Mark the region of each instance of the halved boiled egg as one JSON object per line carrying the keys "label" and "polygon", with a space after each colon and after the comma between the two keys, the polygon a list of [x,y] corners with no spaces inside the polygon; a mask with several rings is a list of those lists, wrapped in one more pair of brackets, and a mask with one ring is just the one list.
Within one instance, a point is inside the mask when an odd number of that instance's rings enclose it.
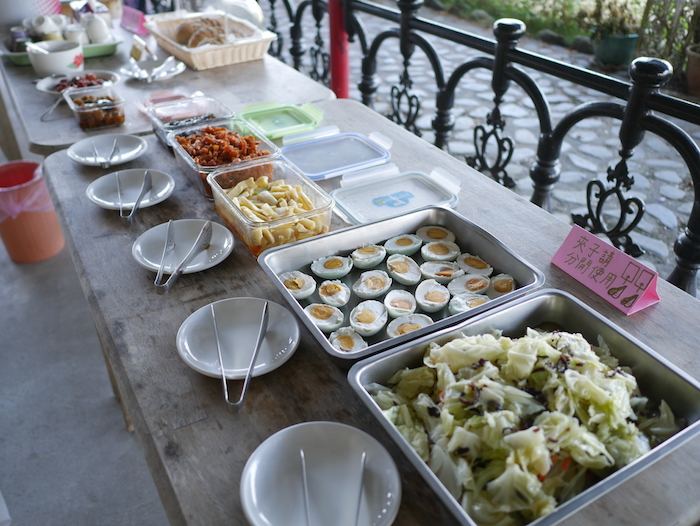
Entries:
{"label": "halved boiled egg", "polygon": [[419,228],[415,233],[426,243],[437,241],[442,241],[455,242],[456,237],[453,232],[441,226],[433,225],[428,225]]}
{"label": "halved boiled egg", "polygon": [[393,254],[387,258],[387,272],[391,278],[404,285],[415,285],[421,280],[422,276],[419,266],[413,259],[408,256],[400,254]]}
{"label": "halved boiled egg", "polygon": [[350,288],[340,280],[325,280],[319,287],[318,292],[321,299],[326,304],[336,307],[341,307],[348,303],[351,296]]}
{"label": "halved boiled egg", "polygon": [[460,247],[456,244],[452,242],[442,241],[432,242],[424,244],[421,248],[421,254],[426,261],[451,261],[455,260],[461,251]]}
{"label": "halved boiled egg", "polygon": [[409,291],[398,289],[389,291],[389,292],[384,299],[384,304],[387,310],[387,313],[393,318],[409,315],[414,313],[417,305],[415,298]]}
{"label": "halved boiled egg", "polygon": [[392,338],[412,332],[431,325],[433,321],[430,317],[424,314],[410,314],[412,315],[401,316],[391,321],[387,327],[387,335]]}
{"label": "halved boiled egg", "polygon": [[448,310],[450,314],[455,314],[467,311],[488,302],[491,298],[485,295],[481,294],[464,293],[453,296],[448,305]]}
{"label": "halved boiled egg", "polygon": [[388,254],[401,254],[409,256],[417,252],[421,248],[422,242],[421,238],[414,234],[403,234],[401,235],[395,236],[387,240],[384,244],[384,246]]}
{"label": "halved boiled egg", "polygon": [[363,299],[374,299],[379,297],[386,293],[390,288],[392,283],[392,279],[385,271],[379,270],[369,270],[362,273],[352,286],[352,290],[357,296]]}
{"label": "halved boiled egg", "polygon": [[358,351],[367,347],[367,343],[356,331],[349,327],[342,327],[330,334],[329,339],[332,346],[341,351],[348,352]]}
{"label": "halved boiled egg", "polygon": [[351,254],[352,259],[355,267],[362,269],[366,269],[371,268],[381,263],[386,255],[386,250],[383,246],[377,245],[365,245],[354,250]]}
{"label": "halved boiled egg", "polygon": [[307,305],[304,309],[305,312],[318,328],[324,332],[330,332],[336,330],[343,324],[344,318],[344,314],[336,307],[325,304],[314,303]]}
{"label": "halved boiled egg", "polygon": [[456,263],[469,274],[479,274],[489,276],[493,273],[493,268],[485,261],[481,257],[467,253],[462,253],[456,258]]}
{"label": "halved boiled egg", "polygon": [[489,297],[494,298],[510,292],[516,290],[516,282],[512,276],[505,274],[500,274],[493,277],[492,276],[489,287],[486,293]]}
{"label": "halved boiled egg", "polygon": [[279,277],[285,287],[298,301],[309,297],[316,289],[316,282],[313,277],[299,271],[292,271],[281,274]]}
{"label": "halved boiled egg", "polygon": [[371,336],[379,332],[385,325],[388,319],[387,311],[383,303],[376,300],[367,300],[360,303],[351,311],[350,318],[350,326],[359,334],[364,337]]}
{"label": "halved boiled egg", "polygon": [[429,279],[421,282],[417,287],[415,293],[416,302],[421,309],[426,312],[437,312],[448,304],[450,297],[450,293],[447,287],[443,286],[433,279]]}
{"label": "halved boiled egg", "polygon": [[335,255],[319,258],[311,263],[311,271],[316,275],[324,279],[337,279],[343,277],[348,274],[353,267],[353,262],[351,257],[347,257]]}
{"label": "halved boiled egg", "polygon": [[470,293],[485,294],[490,284],[490,277],[478,274],[467,274],[454,279],[448,283],[449,291],[454,295],[465,293]]}
{"label": "halved boiled egg", "polygon": [[447,261],[427,261],[420,265],[420,269],[423,276],[427,279],[433,279],[442,284],[448,283],[448,282],[457,277],[464,275],[464,270],[459,267],[455,262]]}

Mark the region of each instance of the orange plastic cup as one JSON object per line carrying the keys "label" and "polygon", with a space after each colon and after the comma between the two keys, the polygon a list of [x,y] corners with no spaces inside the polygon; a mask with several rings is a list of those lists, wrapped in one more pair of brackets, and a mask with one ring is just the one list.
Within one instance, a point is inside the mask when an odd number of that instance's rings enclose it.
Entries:
{"label": "orange plastic cup", "polygon": [[28,263],[41,261],[52,257],[62,250],[65,244],[65,240],[43,177],[40,162],[19,160],[0,164],[0,237],[11,259],[17,263]]}

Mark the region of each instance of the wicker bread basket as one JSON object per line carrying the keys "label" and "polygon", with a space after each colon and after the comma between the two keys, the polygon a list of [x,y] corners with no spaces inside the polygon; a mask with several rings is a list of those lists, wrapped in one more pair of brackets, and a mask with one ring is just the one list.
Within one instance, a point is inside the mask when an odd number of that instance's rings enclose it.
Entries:
{"label": "wicker bread basket", "polygon": [[[155,38],[159,46],[195,70],[202,70],[264,58],[272,41],[276,40],[276,35],[269,31],[264,31],[247,21],[219,11],[213,11],[205,13],[170,13],[148,16],[145,26]],[[191,48],[177,43],[176,36],[179,26],[184,23],[197,20],[199,18],[206,18],[217,19],[226,24],[228,32],[234,35],[230,42],[223,44],[206,44],[195,48]]]}

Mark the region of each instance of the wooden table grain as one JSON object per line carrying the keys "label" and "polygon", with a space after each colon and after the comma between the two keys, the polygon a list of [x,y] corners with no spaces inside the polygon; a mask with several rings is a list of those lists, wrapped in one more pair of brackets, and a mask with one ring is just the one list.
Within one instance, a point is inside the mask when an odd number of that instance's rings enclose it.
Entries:
{"label": "wooden table grain", "polygon": [[[105,170],[74,164],[63,151],[49,155],[43,166],[62,226],[123,404],[127,408],[172,525],[247,525],[239,496],[241,471],[252,452],[270,435],[288,426],[305,421],[328,420],[353,425],[373,435],[389,450],[399,467],[403,484],[403,500],[395,525],[457,524],[380,427],[368,414],[347,383],[346,371],[333,361],[300,322],[301,342],[295,355],[279,369],[252,380],[243,413],[229,414],[223,401],[220,380],[206,377],[189,368],[177,355],[175,339],[179,326],[191,313],[213,301],[239,296],[262,297],[285,305],[285,301],[245,247],[237,241],[231,255],[219,265],[203,272],[182,276],[170,294],[159,297],[152,288],[154,273],[141,268],[131,256],[131,248],[138,235],[168,219],[205,218],[225,224],[213,207],[179,171],[171,154],[151,135],[146,155],[118,168],[152,167],[173,174],[177,190],[166,202],[139,211],[131,227],[122,227],[117,213],[93,206],[85,197],[85,188]],[[380,132],[393,140],[392,159],[402,171],[415,170],[427,172],[439,166],[462,181],[457,211],[488,231],[545,273],[547,287],[558,288],[573,294],[696,378],[700,378],[698,354],[700,302],[663,281],[658,284],[660,303],[627,317],[549,264],[571,227],[442,151],[407,132],[361,104],[347,100],[330,100],[317,103],[324,112],[324,124],[335,124],[344,132]],[[567,526],[598,524],[641,525],[693,525],[700,519],[700,501],[696,498],[700,480],[700,440],[694,439],[567,519]],[[338,186],[336,178],[321,183],[328,191]]]}
{"label": "wooden table grain", "polygon": [[[125,99],[125,122],[122,126],[85,131],[80,128],[67,104],[63,101],[47,118],[47,122],[41,122],[40,117],[55,100],[53,96],[35,89],[36,74],[31,66],[15,66],[6,58],[0,59],[0,71],[7,87],[5,105],[11,105],[20,117],[20,122],[12,124],[20,127],[28,138],[30,151],[37,154],[46,155],[65,148],[84,138],[107,133],[126,133],[144,136],[153,132],[149,118],[133,103],[145,101],[153,91],[168,89],[179,91],[187,94],[199,91],[215,97],[234,112],[239,112],[245,105],[270,101],[287,104],[299,104],[324,100],[336,97],[331,90],[271,56],[266,54],[262,59],[205,70],[197,71],[188,68],[182,73],[169,79],[148,83],[122,75],[115,87],[116,92]],[[124,40],[113,56],[87,58],[84,64],[85,70],[106,70],[118,73],[121,66],[128,62],[132,34],[120,29],[116,30]],[[168,54],[161,50],[157,54],[164,59]]]}

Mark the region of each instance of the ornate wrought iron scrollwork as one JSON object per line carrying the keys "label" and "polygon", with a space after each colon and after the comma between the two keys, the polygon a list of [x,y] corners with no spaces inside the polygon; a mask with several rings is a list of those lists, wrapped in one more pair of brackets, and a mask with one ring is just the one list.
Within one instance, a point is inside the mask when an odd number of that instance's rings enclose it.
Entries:
{"label": "ornate wrought iron scrollwork", "polygon": [[[506,124],[500,113],[497,102],[494,111],[487,116],[487,124],[490,128],[489,132],[484,125],[477,125],[474,130],[474,136],[475,156],[465,156],[466,163],[470,166],[483,173],[489,173],[492,178],[506,187],[511,188],[515,187],[515,182],[508,174],[506,169],[513,155],[514,145],[513,140],[509,137],[501,135]],[[496,143],[496,153],[492,164],[488,163],[489,145]]]}
{"label": "ornate wrought iron scrollwork", "polygon": [[421,103],[419,96],[411,93],[412,83],[406,66],[400,80],[400,87],[396,85],[392,86],[391,91],[391,102],[392,112],[386,116],[395,123],[399,124],[419,137],[423,135],[416,124],[416,119],[420,115]]}
{"label": "ornate wrought iron scrollwork", "polygon": [[[623,189],[628,192],[634,183],[634,178],[629,175],[626,160],[622,159],[614,169],[609,167],[607,180],[616,184],[612,187],[608,188],[599,180],[590,181],[587,186],[587,207],[588,211],[587,215],[572,214],[572,218],[575,224],[595,234],[603,234],[608,237],[615,247],[620,248],[633,257],[640,257],[644,252],[639,246],[632,242],[629,234],[639,223],[645,211],[645,203],[637,197],[626,197]],[[608,210],[619,210],[619,216],[609,228],[604,216]],[[609,199],[613,202],[614,206],[609,206]],[[631,221],[628,216],[632,216]]]}
{"label": "ornate wrought iron scrollwork", "polygon": [[321,32],[321,23],[320,20],[317,24],[317,31],[314,42],[314,45],[310,47],[309,51],[311,62],[311,68],[309,75],[312,79],[322,83],[328,87],[330,84],[330,55],[325,49],[325,44]]}

